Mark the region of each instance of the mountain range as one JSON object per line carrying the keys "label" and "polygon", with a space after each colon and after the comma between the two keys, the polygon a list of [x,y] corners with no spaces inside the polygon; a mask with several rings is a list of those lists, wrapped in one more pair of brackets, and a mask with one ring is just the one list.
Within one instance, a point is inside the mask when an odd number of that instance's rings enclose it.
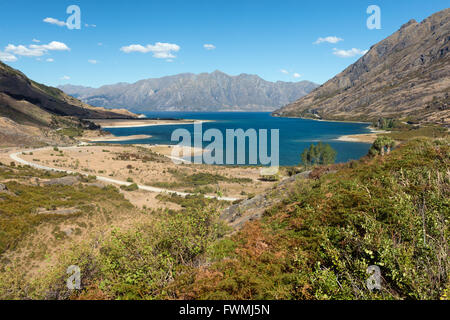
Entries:
{"label": "mountain range", "polygon": [[236,76],[231,76],[219,71],[199,74],[186,73],[160,78],[142,80],[132,84],[126,83],[121,83],[94,88],[80,86],[66,85],[58,87],[63,91],[91,105],[101,107],[115,107],[126,108],[135,112],[158,111],[273,111],[281,106],[292,102],[314,90],[318,85],[310,81],[292,82],[269,82],[255,75],[243,74]]}
{"label": "mountain range", "polygon": [[359,120],[374,121],[381,117],[385,118],[402,119],[406,121],[450,124],[450,56],[449,52],[450,34],[450,9],[446,9],[431,16],[420,23],[412,20],[402,26],[399,30],[389,37],[375,45],[361,58],[342,72],[306,96],[274,112],[274,116],[299,117],[333,120]]}

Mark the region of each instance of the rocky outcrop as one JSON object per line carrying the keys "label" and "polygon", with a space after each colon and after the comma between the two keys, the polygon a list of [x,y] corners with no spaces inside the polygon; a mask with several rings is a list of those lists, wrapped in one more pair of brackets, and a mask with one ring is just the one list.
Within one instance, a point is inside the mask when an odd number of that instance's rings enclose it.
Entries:
{"label": "rocky outcrop", "polygon": [[79,183],[80,182],[80,178],[77,176],[65,176],[67,177],[57,178],[46,181],[43,182],[43,185],[48,186],[55,185],[68,186],[72,186]]}
{"label": "rocky outcrop", "polygon": [[231,226],[234,232],[240,230],[247,222],[259,219],[261,218],[266,210],[281,202],[283,199],[282,194],[287,195],[287,191],[294,182],[299,179],[307,179],[311,173],[311,171],[306,171],[286,179],[279,183],[275,191],[271,191],[254,197],[250,199],[244,200],[225,209],[220,215],[220,219],[225,222],[230,226]]}
{"label": "rocky outcrop", "polygon": [[450,9],[446,9],[431,16],[420,23],[412,20],[402,26],[397,32],[372,47],[367,54],[335,77],[305,97],[274,112],[275,116],[304,117],[318,119],[341,120],[358,120],[375,121],[381,117],[426,122],[450,124],[450,56],[449,52],[450,40]]}

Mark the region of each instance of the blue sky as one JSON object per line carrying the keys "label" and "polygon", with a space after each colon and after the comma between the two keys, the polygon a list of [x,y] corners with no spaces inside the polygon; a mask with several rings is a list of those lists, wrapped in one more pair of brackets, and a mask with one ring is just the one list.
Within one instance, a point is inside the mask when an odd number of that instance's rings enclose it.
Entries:
{"label": "blue sky", "polygon": [[[0,58],[10,65],[22,71],[34,80],[53,86],[68,83],[95,87],[118,82],[134,82],[142,79],[158,77],[186,72],[198,73],[219,70],[232,75],[243,73],[256,74],[269,81],[294,81],[309,80],[322,84],[359,58],[364,50],[393,33],[403,24],[412,19],[420,21],[432,14],[448,7],[448,0],[343,0],[339,1],[263,0],[220,1],[216,0],[198,1],[194,0],[129,0],[125,1],[87,0],[82,1],[48,0],[37,1],[25,0],[0,2]],[[69,16],[65,9],[70,5],[78,5],[81,10],[81,30],[70,30],[63,24]],[[369,30],[365,24],[369,15],[365,12],[369,5],[378,5],[381,10],[381,30]],[[320,37],[329,40],[316,43]]]}

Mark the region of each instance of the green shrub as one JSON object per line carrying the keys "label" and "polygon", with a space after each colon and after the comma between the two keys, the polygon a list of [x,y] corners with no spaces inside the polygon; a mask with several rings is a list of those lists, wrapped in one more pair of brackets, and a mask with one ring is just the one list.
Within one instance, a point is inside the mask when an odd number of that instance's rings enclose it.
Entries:
{"label": "green shrub", "polygon": [[177,181],[175,182],[152,182],[148,185],[164,188],[172,188],[195,187],[204,186],[214,184],[221,182],[240,183],[248,183],[252,182],[252,179],[246,178],[231,178],[227,177],[217,174],[206,173],[202,172],[191,175],[184,174],[183,172],[176,170],[170,169],[167,171],[174,176]]}
{"label": "green shrub", "polygon": [[261,175],[261,178],[260,176],[259,180],[267,182],[275,182],[280,180],[280,178],[278,174],[274,174],[276,175]]}
{"label": "green shrub", "polygon": [[[71,138],[79,137],[83,135],[83,129],[74,127],[70,127],[66,128],[63,128],[63,129],[59,131],[59,133],[65,136],[67,136]],[[55,151],[57,151],[56,149]]]}
{"label": "green shrub", "polygon": [[173,215],[162,213],[158,222],[150,224],[143,224],[128,232],[115,231],[109,241],[102,246],[100,260],[102,281],[98,285],[102,291],[117,299],[152,299],[162,297],[166,297],[170,290],[168,286],[174,278],[178,277],[191,267],[198,258],[206,252],[209,245],[218,237],[223,235],[225,231],[216,221],[217,213],[213,210],[201,210],[189,208]]}
{"label": "green shrub", "polygon": [[134,183],[128,186],[121,186],[120,188],[123,190],[131,192],[136,191],[139,189],[138,185]]}
{"label": "green shrub", "polygon": [[334,163],[337,155],[337,153],[329,144],[325,144],[320,142],[316,145],[312,144],[309,148],[305,149],[301,155],[302,162],[305,166],[320,165],[328,165]]}

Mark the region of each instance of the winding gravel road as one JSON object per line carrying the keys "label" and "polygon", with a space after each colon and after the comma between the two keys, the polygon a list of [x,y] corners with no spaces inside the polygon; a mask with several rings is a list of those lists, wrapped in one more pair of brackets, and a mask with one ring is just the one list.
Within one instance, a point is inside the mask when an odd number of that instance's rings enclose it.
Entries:
{"label": "winding gravel road", "polygon": [[[34,168],[48,171],[61,172],[69,174],[78,174],[87,176],[90,174],[68,170],[49,167],[27,161],[19,157],[21,155],[25,152],[36,152],[40,151],[49,150],[53,147],[46,147],[42,148],[17,152],[9,155],[11,159],[21,164],[30,166]],[[159,193],[175,194],[183,197],[195,194],[181,192],[165,189],[153,187],[148,186],[138,185],[139,189],[150,192]],[[107,183],[123,186],[129,186],[133,183],[117,180],[106,177],[100,176],[95,176],[98,180]],[[203,197],[210,199],[217,199],[217,200],[233,202],[240,199],[236,198],[228,197],[210,196],[206,195]],[[74,146],[70,147],[61,147],[58,149],[63,150],[76,149],[82,146]]]}

